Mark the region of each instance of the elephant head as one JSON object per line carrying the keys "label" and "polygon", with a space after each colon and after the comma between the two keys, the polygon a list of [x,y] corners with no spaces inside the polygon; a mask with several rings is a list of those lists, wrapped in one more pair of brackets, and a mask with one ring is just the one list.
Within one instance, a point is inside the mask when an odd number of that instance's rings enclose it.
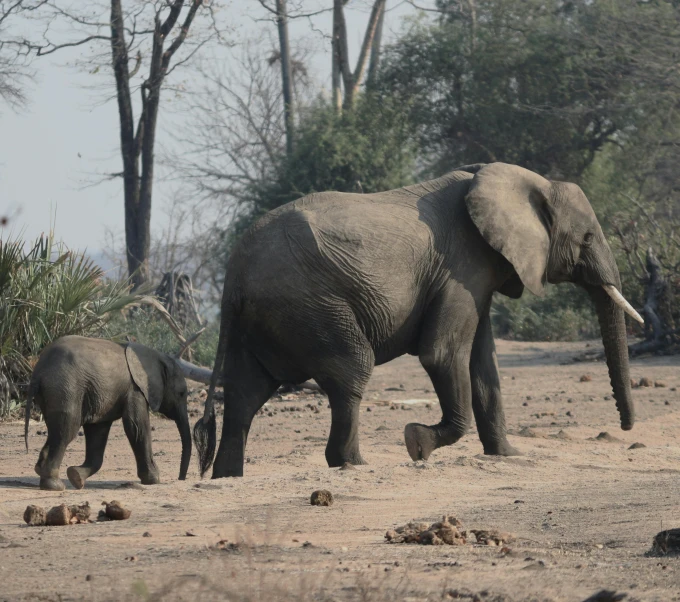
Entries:
{"label": "elephant head", "polygon": [[166,355],[139,344],[130,343],[126,345],[125,354],[131,378],[142,393],[152,411],[160,412],[175,422],[181,437],[182,451],[179,480],[185,480],[192,452],[191,432],[189,424],[187,408],[187,385],[180,366],[174,359]]}
{"label": "elephant head", "polygon": [[613,391],[623,430],[631,429],[634,422],[634,411],[631,394],[624,310],[641,323],[642,319],[621,294],[621,280],[614,257],[591,206],[583,191],[576,184],[550,181],[526,169],[501,163],[492,163],[475,170],[466,201],[468,212],[481,234],[491,247],[504,256],[515,269],[515,287],[507,287],[521,295],[524,286],[539,297],[544,294],[544,283],[574,282],[586,288],[596,306]]}

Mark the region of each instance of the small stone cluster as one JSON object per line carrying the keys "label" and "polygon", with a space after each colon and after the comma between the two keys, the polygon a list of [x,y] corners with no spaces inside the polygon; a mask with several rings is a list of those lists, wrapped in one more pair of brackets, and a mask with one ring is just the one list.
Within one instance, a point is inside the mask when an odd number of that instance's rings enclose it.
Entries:
{"label": "small stone cluster", "polygon": [[[63,526],[73,524],[90,523],[91,508],[88,501],[80,505],[70,505],[63,504],[53,507],[47,511],[42,507],[34,505],[29,505],[24,512],[24,521],[30,526]],[[117,501],[102,502],[106,509],[99,511],[97,520],[127,520],[132,512]]]}
{"label": "small stone cluster", "polygon": [[503,533],[496,530],[477,530],[473,529],[465,531],[461,530],[462,524],[460,520],[453,516],[444,515],[441,521],[430,524],[423,522],[410,522],[393,530],[388,530],[384,537],[388,543],[412,543],[424,545],[464,545],[468,543],[474,543],[493,546],[499,546],[515,541],[515,536],[508,533]]}

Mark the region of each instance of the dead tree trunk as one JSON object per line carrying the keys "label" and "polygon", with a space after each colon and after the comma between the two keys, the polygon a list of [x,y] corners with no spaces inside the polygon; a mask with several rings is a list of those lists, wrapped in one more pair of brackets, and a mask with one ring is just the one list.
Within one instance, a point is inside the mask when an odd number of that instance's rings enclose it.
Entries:
{"label": "dead tree trunk", "polygon": [[281,66],[282,76],[282,86],[284,106],[284,118],[286,134],[286,149],[288,157],[292,156],[293,148],[294,124],[293,103],[293,88],[291,66],[290,48],[288,30],[288,20],[286,0],[276,0],[276,16],[280,47]]}
{"label": "dead tree trunk", "polygon": [[156,131],[160,102],[160,92],[172,58],[186,38],[197,11],[203,5],[203,0],[193,0],[174,38],[167,48],[165,46],[167,39],[176,26],[185,0],[175,0],[168,4],[170,10],[165,21],[157,13],[153,31],[152,52],[148,76],[141,86],[142,110],[135,130],[130,85],[130,79],[140,66],[142,57],[138,54],[132,74],[128,66],[130,59],[125,36],[125,22],[121,0],[111,0],[111,43],[113,68],[115,76],[119,114],[125,202],[126,249],[129,273],[135,289],[145,283],[149,276],[150,229]]}
{"label": "dead tree trunk", "polygon": [[645,285],[645,303],[642,311],[645,321],[645,339],[629,348],[631,355],[637,355],[665,350],[669,350],[679,342],[672,313],[671,292],[669,284],[662,272],[662,266],[650,246],[647,251],[645,267],[647,274]]}
{"label": "dead tree trunk", "polygon": [[168,312],[182,329],[186,329],[188,325],[202,325],[202,321],[198,312],[194,298],[194,292],[190,276],[184,273],[174,272],[168,272],[164,274],[161,282],[156,289],[155,294]]}

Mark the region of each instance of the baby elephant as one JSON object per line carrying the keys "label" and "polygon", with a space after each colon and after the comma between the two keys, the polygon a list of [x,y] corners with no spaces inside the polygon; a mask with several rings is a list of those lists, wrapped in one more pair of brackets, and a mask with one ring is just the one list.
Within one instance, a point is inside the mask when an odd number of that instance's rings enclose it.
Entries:
{"label": "baby elephant", "polygon": [[78,489],[84,487],[86,479],[96,473],[101,467],[112,421],[122,418],[124,429],[135,455],[138,475],[144,485],[160,483],[158,470],[152,455],[149,410],[159,411],[176,422],[182,440],[182,452],[179,479],[185,480],[191,456],[191,437],[187,411],[187,386],[180,367],[171,357],[136,343],[119,344],[106,340],[65,335],[44,349],[34,369],[29,387],[25,423],[26,448],[28,453],[28,428],[32,401],[36,402],[41,409],[48,432],[47,440],[39,455],[35,469],[40,478],[40,489],[63,490],[64,486],[59,477],[60,466],[67,446],[76,436],[82,424],[85,436],[86,456],[82,466],[71,466],[66,470],[69,481]]}

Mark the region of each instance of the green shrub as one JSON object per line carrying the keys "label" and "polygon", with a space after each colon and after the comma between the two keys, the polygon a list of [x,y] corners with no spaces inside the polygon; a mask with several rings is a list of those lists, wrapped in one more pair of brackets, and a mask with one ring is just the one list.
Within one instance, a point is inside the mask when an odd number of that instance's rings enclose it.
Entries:
{"label": "green shrub", "polygon": [[528,341],[570,341],[596,338],[600,336],[599,326],[593,306],[584,290],[572,284],[562,284],[557,287],[548,284],[544,298],[535,297],[526,291],[521,299],[510,299],[501,295],[495,295],[491,315],[494,332],[497,337]]}
{"label": "green shrub", "polygon": [[[174,355],[178,352],[180,346],[179,341],[166,322],[161,319],[153,309],[141,309],[126,316],[119,316],[109,324],[107,330],[110,337],[118,339],[128,335],[140,343],[167,354]],[[192,355],[191,361],[199,365],[206,366],[212,368],[215,358],[219,333],[219,321],[207,324],[206,329],[195,342],[191,345]],[[187,337],[192,334],[189,328],[183,335]]]}
{"label": "green shrub", "polygon": [[[35,359],[44,347],[57,338],[67,335],[100,336],[107,322],[114,313],[137,301],[138,296],[129,294],[128,283],[105,281],[103,271],[82,254],[70,252],[62,244],[55,244],[53,234],[40,236],[27,252],[24,240],[0,240],[0,371],[10,383],[12,393],[16,395],[17,385],[27,382]],[[0,397],[0,416],[7,415],[11,402],[10,395]]]}

